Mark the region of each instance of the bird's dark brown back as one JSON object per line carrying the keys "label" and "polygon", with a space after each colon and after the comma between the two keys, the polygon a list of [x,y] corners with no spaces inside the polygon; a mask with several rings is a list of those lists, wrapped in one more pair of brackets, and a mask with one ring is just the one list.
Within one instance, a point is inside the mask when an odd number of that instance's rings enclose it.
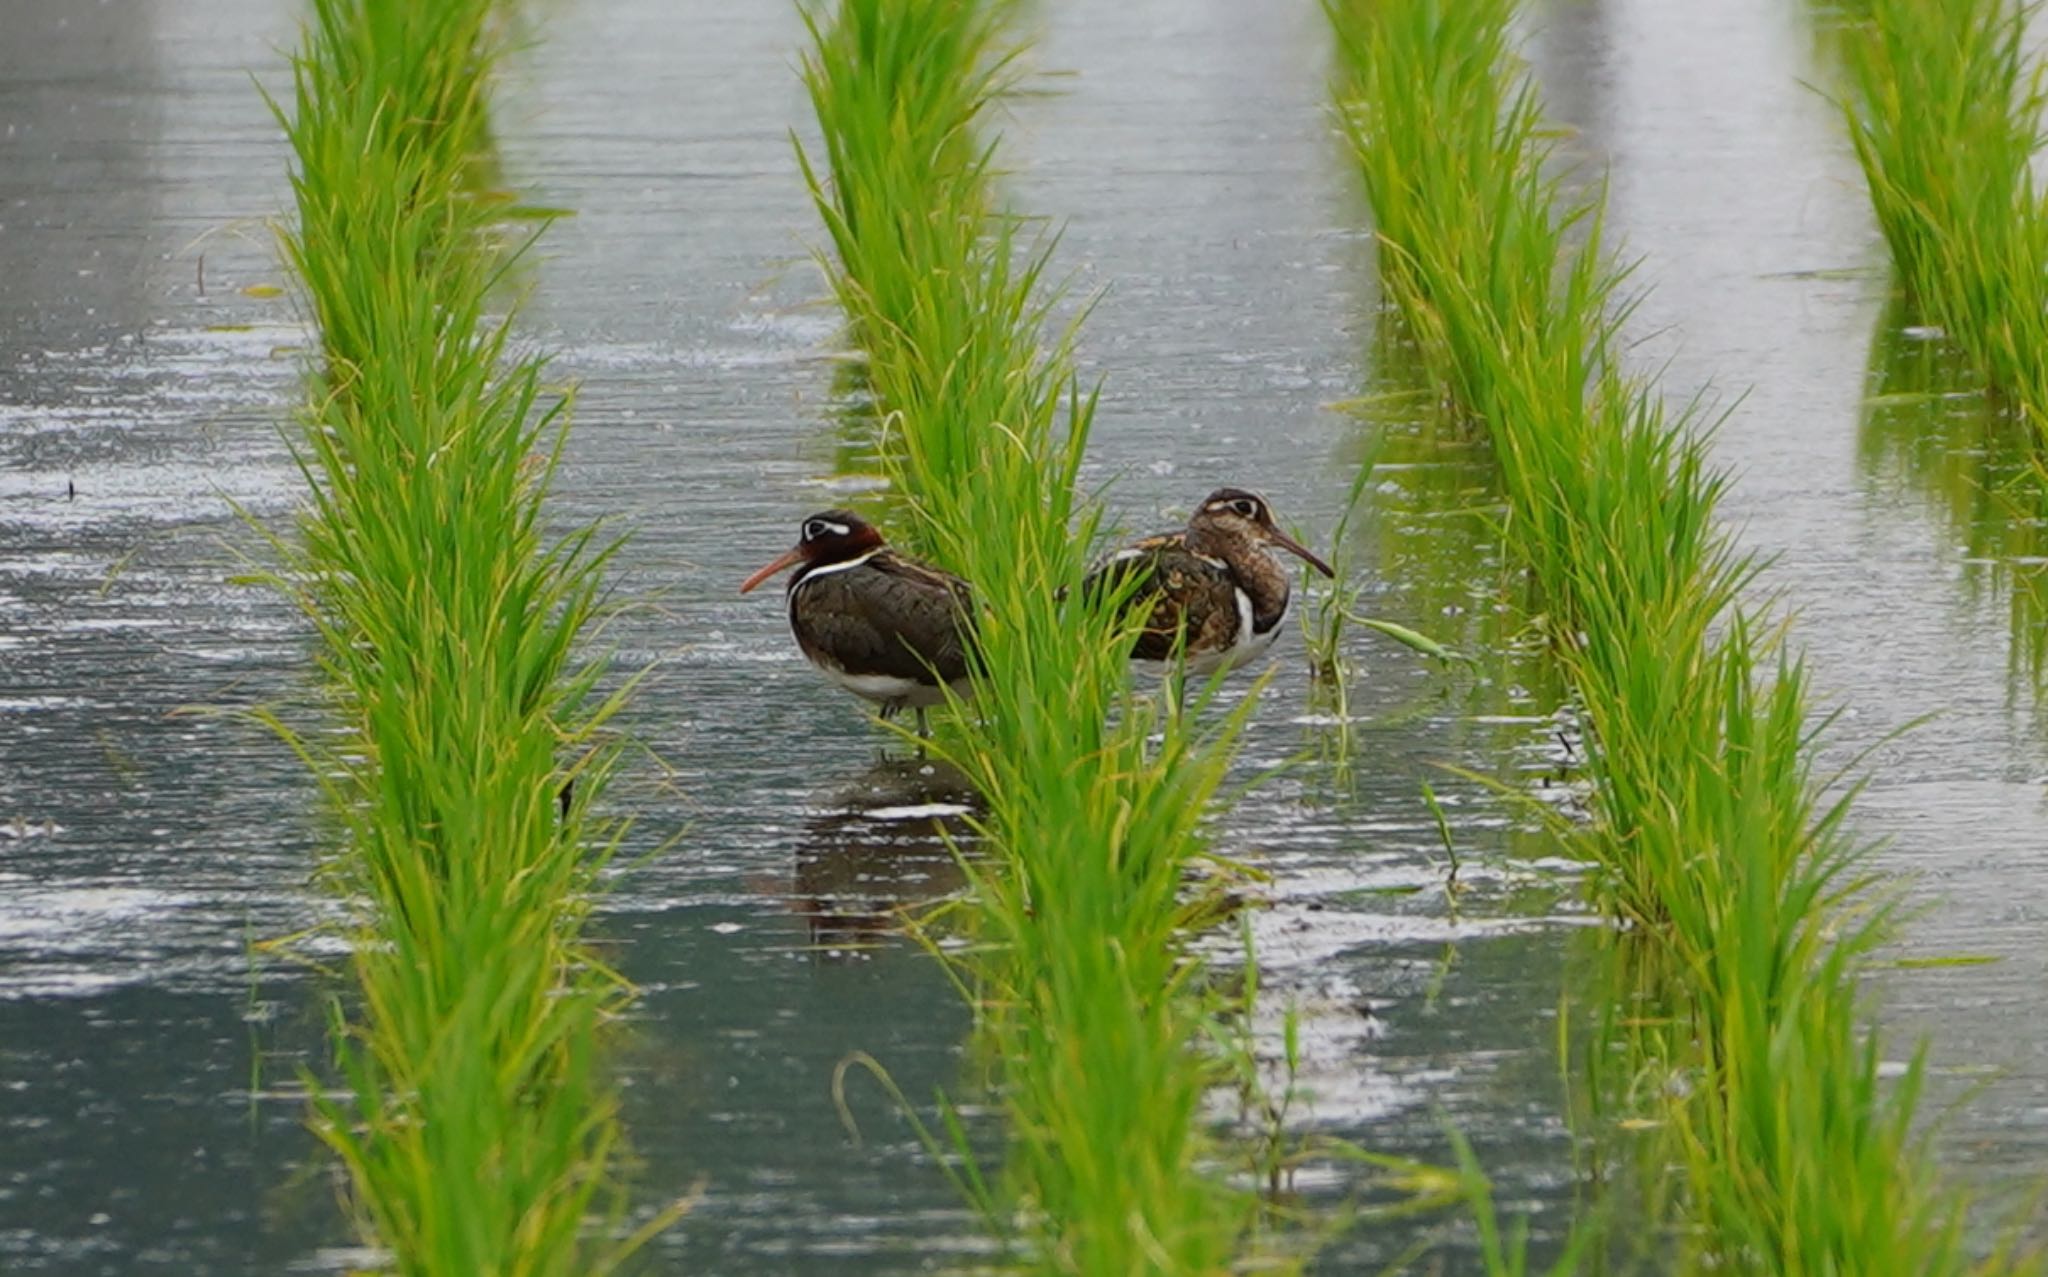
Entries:
{"label": "bird's dark brown back", "polygon": [[965,581],[885,549],[855,567],[808,577],[799,583],[791,603],[800,641],[845,669],[930,683],[934,674],[947,683],[967,677],[971,626],[971,596]]}

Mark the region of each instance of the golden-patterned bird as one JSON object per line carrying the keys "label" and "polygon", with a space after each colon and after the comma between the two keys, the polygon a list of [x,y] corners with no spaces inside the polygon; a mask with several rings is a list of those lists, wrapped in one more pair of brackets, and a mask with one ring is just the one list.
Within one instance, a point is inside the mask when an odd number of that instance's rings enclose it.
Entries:
{"label": "golden-patterned bird", "polygon": [[947,686],[959,697],[970,692],[971,595],[965,581],[892,550],[877,530],[853,512],[834,509],[805,518],[797,545],[747,578],[739,588],[744,595],[786,568],[797,567],[785,591],[789,618],[798,645],[809,662],[834,683],[877,705],[886,719],[906,708],[916,709],[922,732],[926,707],[943,703]]}
{"label": "golden-patterned bird", "polygon": [[1198,677],[1236,668],[1264,654],[1277,636],[1290,601],[1290,574],[1268,551],[1279,548],[1299,557],[1328,578],[1335,575],[1327,563],[1277,528],[1267,501],[1255,493],[1226,486],[1210,493],[1180,530],[1144,538],[1122,549],[1090,573],[1086,588],[1096,591],[1138,573],[1130,606],[1150,609],[1132,652],[1134,659],[1155,662],[1169,660],[1183,634],[1187,669]]}

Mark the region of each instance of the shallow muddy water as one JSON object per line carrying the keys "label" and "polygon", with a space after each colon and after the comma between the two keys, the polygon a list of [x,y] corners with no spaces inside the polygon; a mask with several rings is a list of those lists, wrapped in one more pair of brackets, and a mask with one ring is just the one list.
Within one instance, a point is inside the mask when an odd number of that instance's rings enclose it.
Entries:
{"label": "shallow muddy water", "polygon": [[[279,435],[298,388],[291,303],[242,290],[282,282],[262,220],[284,209],[284,155],[248,72],[273,82],[296,15],[286,4],[77,6],[37,0],[10,9],[0,47],[0,1140],[0,1267],[58,1273],[343,1271],[360,1260],[303,1121],[299,1069],[319,1065],[326,979],[314,965],[255,947],[316,923],[328,906],[306,881],[323,830],[297,762],[257,727],[181,707],[299,703],[307,648],[286,606],[231,579],[251,541],[229,507],[283,514],[299,485]],[[936,964],[877,920],[954,882],[932,822],[958,820],[959,794],[877,754],[880,735],[798,659],[776,600],[734,589],[793,538],[798,520],[867,482],[836,445],[830,407],[836,323],[807,255],[820,238],[787,138],[808,131],[793,6],[629,2],[548,6],[533,47],[507,67],[499,124],[511,173],[575,215],[548,232],[525,328],[580,390],[558,509],[630,533],[615,581],[636,605],[611,631],[623,667],[655,666],[625,725],[643,747],[612,799],[636,818],[596,932],[644,996],[617,1044],[638,1204],[703,1193],[652,1252],[657,1271],[799,1274],[938,1270],[987,1254],[986,1237],[876,1084],[850,1079],[851,1142],[830,1093],[835,1066],[865,1051],[912,1097],[977,1099],[967,1013]],[[1251,926],[1271,1009],[1299,1008],[1306,1045],[1299,1127],[1437,1160],[1455,1123],[1546,1250],[1566,1226],[1573,1191],[1556,1028],[1584,918],[1549,847],[1457,765],[1571,801],[1552,685],[1502,648],[1483,464],[1396,413],[1368,425],[1329,405],[1405,384],[1375,325],[1374,271],[1349,167],[1325,126],[1326,35],[1315,5],[1082,0],[1036,8],[1045,94],[1018,98],[1004,124],[1019,204],[1066,224],[1059,261],[1100,297],[1081,344],[1105,391],[1091,466],[1130,529],[1167,527],[1212,486],[1249,484],[1324,548],[1361,457],[1384,462],[1347,558],[1367,578],[1366,610],[1479,650],[1476,672],[1450,671],[1354,630],[1350,775],[1328,765],[1334,730],[1311,706],[1299,634],[1283,637],[1241,770],[1303,760],[1219,820],[1218,847],[1275,875]],[[1896,1034],[1933,1033],[1936,1062],[2001,1070],[1948,1130],[1955,1161],[1998,1179],[2041,1162],[2048,1049],[2032,1029],[2041,980],[2042,731],[2006,683],[2006,616],[1926,477],[1861,412],[1885,290],[1859,180],[1826,106],[1796,82],[1820,66],[1796,6],[1586,2],[1534,8],[1531,61],[1583,152],[1614,164],[1613,218],[1655,289],[1636,320],[1673,393],[1750,391],[1718,435],[1715,454],[1740,473],[1727,510],[1774,566],[1823,689],[1844,707],[1831,757],[1879,747],[1858,828],[1892,840],[1881,863],[1917,873],[1912,953],[1995,953],[2001,964],[1903,975],[1886,992]],[[1325,1253],[1331,1273],[1397,1254],[1423,1224],[1357,1227]],[[1424,781],[1441,796],[1462,867],[1455,911]],[[1297,1187],[1331,1206],[1361,1193],[1351,1172],[1317,1167]]]}

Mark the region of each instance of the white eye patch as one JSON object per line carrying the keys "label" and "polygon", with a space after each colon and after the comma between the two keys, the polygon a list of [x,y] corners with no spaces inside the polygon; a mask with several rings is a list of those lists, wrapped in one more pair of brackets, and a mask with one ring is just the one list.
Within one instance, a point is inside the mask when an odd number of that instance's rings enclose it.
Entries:
{"label": "white eye patch", "polygon": [[1206,506],[1206,510],[1219,514],[1232,513],[1245,518],[1258,518],[1259,504],[1255,499],[1240,498],[1214,502]]}
{"label": "white eye patch", "polygon": [[847,536],[851,534],[851,527],[832,521],[820,519],[813,519],[806,522],[803,529],[803,538],[808,541],[821,538],[828,534]]}

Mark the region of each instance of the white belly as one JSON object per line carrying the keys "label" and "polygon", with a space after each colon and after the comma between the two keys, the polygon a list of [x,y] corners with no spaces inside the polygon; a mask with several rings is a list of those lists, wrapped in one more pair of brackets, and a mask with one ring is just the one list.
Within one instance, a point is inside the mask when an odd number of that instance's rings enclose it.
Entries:
{"label": "white belly", "polygon": [[1213,673],[1232,670],[1262,657],[1277,638],[1284,622],[1285,611],[1273,626],[1262,634],[1255,632],[1252,601],[1244,590],[1233,591],[1239,620],[1232,646],[1217,651],[1200,653],[1190,658],[1187,665],[1190,673],[1205,677]]}
{"label": "white belly", "polygon": [[1204,677],[1220,671],[1227,672],[1253,662],[1265,654],[1275,640],[1280,627],[1276,625],[1274,629],[1262,635],[1252,635],[1249,642],[1241,642],[1224,651],[1199,654],[1188,662],[1189,673]]}
{"label": "white belly", "polygon": [[[884,704],[894,702],[910,708],[923,708],[944,704],[946,697],[937,685],[888,675],[852,674],[827,662],[813,661],[814,666],[831,681],[846,690],[867,700]],[[964,699],[971,693],[969,680],[961,680],[953,684],[954,695]]]}

